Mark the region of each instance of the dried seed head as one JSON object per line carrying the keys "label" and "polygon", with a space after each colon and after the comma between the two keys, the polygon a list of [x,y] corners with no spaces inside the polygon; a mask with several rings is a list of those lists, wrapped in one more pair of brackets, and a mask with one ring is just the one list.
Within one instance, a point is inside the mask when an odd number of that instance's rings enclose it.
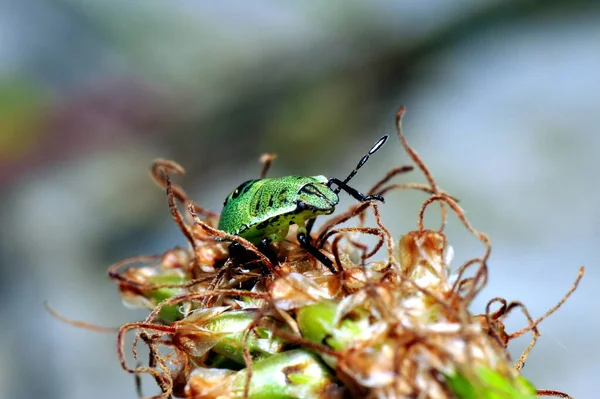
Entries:
{"label": "dried seed head", "polygon": [[[273,256],[267,256],[246,239],[217,230],[219,216],[191,202],[181,187],[171,183],[169,173],[183,174],[183,168],[172,161],[158,160],[152,165],[152,178],[166,190],[172,216],[189,242],[190,249],[175,248],[159,256],[141,256],[118,263],[109,270],[127,304],[153,309],[146,321],[122,325],[118,335],[119,356],[124,369],[135,374],[147,373],[153,376],[163,393],[156,398],[166,398],[173,394],[191,399],[264,397],[317,398],[350,397],[389,398],[454,398],[488,397],[485,392],[510,392],[503,397],[526,398],[536,391],[518,374],[539,333],[536,324],[558,308],[575,289],[584,271],[564,299],[541,318],[534,320],[521,303],[492,298],[484,315],[472,315],[467,308],[487,282],[487,262],[492,248],[488,237],[473,228],[458,205],[458,200],[441,190],[418,154],[408,144],[401,130],[402,107],[397,116],[398,136],[407,153],[425,176],[428,183],[389,183],[392,178],[414,169],[411,165],[392,169],[369,190],[367,195],[382,195],[396,189],[415,189],[429,194],[417,215],[418,229],[395,239],[385,226],[376,203],[359,203],[325,221],[315,237],[316,248],[335,259],[337,274],[320,265],[291,239],[273,245]],[[466,228],[485,245],[483,254],[464,263],[450,274],[452,250],[443,231],[448,208],[455,213]],[[131,330],[137,331],[132,354],[140,340],[150,349],[149,365],[131,369],[124,360],[124,335]],[[511,339],[531,331],[533,341],[513,367],[506,348]],[[528,326],[511,334],[505,330],[504,319],[517,307],[526,315]],[[442,223],[438,230],[424,229],[423,214],[435,202],[440,204]],[[245,258],[228,257],[228,244],[215,238],[237,243],[249,253]],[[264,166],[260,176],[265,176],[275,155],[267,154],[260,159]],[[372,211],[376,225],[365,226],[366,214]],[[364,235],[377,238],[372,248],[362,242]],[[187,212],[181,213],[177,204],[185,204]],[[339,226],[346,222],[356,222],[356,226]],[[500,307],[493,312],[490,306],[498,302]]]}

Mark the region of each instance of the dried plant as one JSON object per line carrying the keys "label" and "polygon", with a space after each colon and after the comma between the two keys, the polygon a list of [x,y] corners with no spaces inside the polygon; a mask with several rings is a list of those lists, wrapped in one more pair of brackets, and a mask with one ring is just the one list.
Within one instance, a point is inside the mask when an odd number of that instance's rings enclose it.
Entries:
{"label": "dried plant", "polygon": [[[408,144],[402,132],[403,107],[396,116],[398,137],[405,150],[428,183],[389,183],[395,177],[414,170],[412,165],[391,169],[367,194],[383,195],[392,190],[418,190],[428,194],[417,216],[417,228],[396,239],[390,234],[375,202],[359,203],[325,221],[314,237],[317,247],[335,259],[335,274],[319,263],[292,239],[275,244],[276,259],[268,257],[246,239],[217,230],[218,215],[193,203],[180,186],[172,184],[170,174],[184,174],[184,169],[173,161],[157,160],[152,167],[152,178],[166,190],[172,217],[189,243],[189,248],[174,248],[161,255],[135,257],[113,265],[108,274],[117,284],[125,304],[151,310],[146,320],[123,325],[118,332],[118,352],[122,367],[133,375],[150,374],[161,391],[151,398],[185,397],[189,399],[214,398],[530,398],[542,395],[569,398],[565,393],[549,390],[537,390],[518,373],[539,336],[538,324],[557,309],[575,289],[584,273],[582,267],[574,284],[561,301],[540,318],[534,319],[522,303],[499,298],[490,299],[483,315],[470,314],[469,306],[487,282],[491,241],[468,222],[456,198],[441,190],[421,158]],[[483,243],[483,253],[451,271],[450,267],[451,249],[443,231],[448,210],[455,213],[466,229]],[[125,335],[135,331],[132,354],[137,361],[137,344],[146,345],[150,359],[145,365],[129,366],[125,348]],[[531,331],[532,341],[514,365],[506,349],[511,340]],[[504,320],[517,307],[526,316],[527,326],[513,333],[505,331]],[[441,208],[441,226],[436,230],[426,229],[423,221],[426,210],[436,202]],[[214,238],[240,243],[250,255],[242,261],[228,256],[227,243]],[[275,156],[267,153],[261,157],[263,167],[259,177],[265,177]],[[360,241],[363,236],[377,237],[373,248]],[[365,226],[367,213],[373,213],[375,226]],[[356,226],[339,226],[352,221]]]}

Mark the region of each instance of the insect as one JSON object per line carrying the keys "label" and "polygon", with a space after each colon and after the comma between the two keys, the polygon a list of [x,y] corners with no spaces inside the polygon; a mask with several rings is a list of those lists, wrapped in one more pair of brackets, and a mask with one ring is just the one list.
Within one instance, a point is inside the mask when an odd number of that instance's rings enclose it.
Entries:
{"label": "insect", "polygon": [[[266,251],[271,243],[285,240],[291,225],[297,225],[297,238],[300,245],[333,272],[337,273],[332,261],[311,243],[310,232],[317,216],[331,214],[339,201],[338,193],[343,190],[359,201],[363,202],[375,200],[383,202],[383,197],[376,195],[366,196],[347,184],[374,153],[382,147],[388,139],[388,134],[377,141],[358,163],[354,170],[343,180],[321,176],[290,176],[249,180],[242,183],[225,199],[218,228],[230,234],[239,236],[258,246],[261,251]],[[242,246],[234,241],[230,246],[230,254]]]}

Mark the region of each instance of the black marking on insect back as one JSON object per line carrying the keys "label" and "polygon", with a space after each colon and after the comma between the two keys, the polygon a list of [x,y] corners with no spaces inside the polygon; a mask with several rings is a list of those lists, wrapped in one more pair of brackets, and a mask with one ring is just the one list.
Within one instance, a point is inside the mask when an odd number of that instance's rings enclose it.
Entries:
{"label": "black marking on insect back", "polygon": [[247,204],[247,210],[251,218],[261,217],[264,211],[261,212],[261,208],[264,208],[264,204],[268,201],[269,191],[264,189],[266,185],[259,185],[256,190],[251,192],[251,196],[248,200]]}
{"label": "black marking on insect back", "polygon": [[273,217],[262,222],[257,225],[256,224],[256,229],[261,230],[273,225],[277,225],[277,223],[282,216],[283,215],[277,215]]}
{"label": "black marking on insect back", "polygon": [[237,198],[241,195],[246,193],[249,190],[256,180],[251,179],[244,182],[239,185],[233,192],[231,196],[232,200]]}
{"label": "black marking on insect back", "polygon": [[269,197],[268,206],[271,207],[273,207],[274,203],[274,196],[272,195],[270,196]]}
{"label": "black marking on insect back", "polygon": [[317,207],[308,204],[302,201],[298,201],[296,209],[291,213],[298,214],[308,210],[316,213],[318,211]]}
{"label": "black marking on insect back", "polygon": [[271,221],[270,220],[266,220],[260,223],[255,227],[259,230],[261,230],[267,228],[271,223]]}
{"label": "black marking on insect back", "polygon": [[318,195],[318,194],[312,187],[312,186],[307,184],[301,188],[299,192],[302,193],[306,193],[310,195]]}
{"label": "black marking on insect back", "polygon": [[235,234],[238,235],[246,231],[247,229],[248,231],[249,226],[245,224],[242,224],[239,229]]}
{"label": "black marking on insect back", "polygon": [[246,193],[250,190],[257,180],[249,180],[244,186],[241,190],[242,191],[241,193],[242,195]]}
{"label": "black marking on insect back", "polygon": [[319,197],[327,202],[329,202],[328,198],[316,187],[312,184],[307,184],[300,189],[299,193],[306,193],[310,195],[314,195]]}
{"label": "black marking on insect back", "polygon": [[282,189],[278,195],[278,202],[282,203],[280,204],[285,204],[289,203],[289,199],[287,197],[287,191],[289,191],[285,188],[283,189]]}

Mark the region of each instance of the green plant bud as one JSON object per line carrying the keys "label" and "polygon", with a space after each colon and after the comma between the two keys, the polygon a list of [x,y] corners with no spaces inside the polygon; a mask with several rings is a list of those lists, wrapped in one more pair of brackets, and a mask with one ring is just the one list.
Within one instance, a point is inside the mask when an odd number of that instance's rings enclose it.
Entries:
{"label": "green plant bud", "polygon": [[305,306],[297,310],[297,322],[304,337],[309,340],[318,343],[324,343],[334,349],[339,350],[344,348],[351,342],[360,338],[362,334],[368,326],[368,319],[364,318],[355,318],[351,319],[346,317],[336,324],[336,316],[338,312],[338,307],[334,302],[324,301],[317,304]]}
{"label": "green plant bud", "polygon": [[457,399],[535,399],[538,397],[535,389],[531,383],[523,377],[519,376],[515,377],[510,377],[490,368],[479,367],[475,375],[471,377],[459,372],[451,376],[447,376],[446,379],[448,386]]}
{"label": "green plant bud", "polygon": [[[277,354],[268,358],[253,363],[248,395],[248,399],[293,399],[332,398],[341,397],[342,390],[338,385],[330,371],[313,353],[298,349]],[[226,397],[240,399],[244,397],[244,392],[247,381],[247,369],[237,372],[233,372],[229,370],[197,368],[191,374],[185,390],[186,398],[191,399]]]}
{"label": "green plant bud", "polygon": [[[150,300],[153,306],[156,306],[157,304],[170,297],[184,293],[184,290],[180,288],[172,288],[162,287],[143,294]],[[151,284],[184,284],[188,279],[180,273],[172,271],[168,273],[155,275],[151,279]],[[180,310],[180,305],[172,305],[168,306],[164,306],[159,313],[159,317],[165,324],[170,324],[183,318],[183,315]]]}
{"label": "green plant bud", "polygon": [[219,355],[241,365],[245,364],[243,351],[246,347],[254,360],[266,358],[281,351],[285,342],[280,338],[274,336],[272,331],[282,328],[280,322],[276,322],[268,318],[264,318],[259,325],[250,332],[248,328],[256,319],[259,314],[257,309],[229,310],[227,306],[219,308],[212,308],[195,311],[185,319],[178,323],[177,334],[174,338],[176,346],[194,357],[199,358],[212,351],[209,362],[216,362]]}
{"label": "green plant bud", "polygon": [[266,358],[281,351],[284,344],[283,340],[274,336],[271,329],[261,326],[255,328],[253,333],[246,333],[246,329],[254,320],[258,312],[251,310],[237,310],[224,312],[220,315],[209,320],[204,326],[207,330],[217,333],[223,334],[212,349],[216,353],[244,365],[243,351],[244,347],[247,347],[253,359],[257,360]]}

